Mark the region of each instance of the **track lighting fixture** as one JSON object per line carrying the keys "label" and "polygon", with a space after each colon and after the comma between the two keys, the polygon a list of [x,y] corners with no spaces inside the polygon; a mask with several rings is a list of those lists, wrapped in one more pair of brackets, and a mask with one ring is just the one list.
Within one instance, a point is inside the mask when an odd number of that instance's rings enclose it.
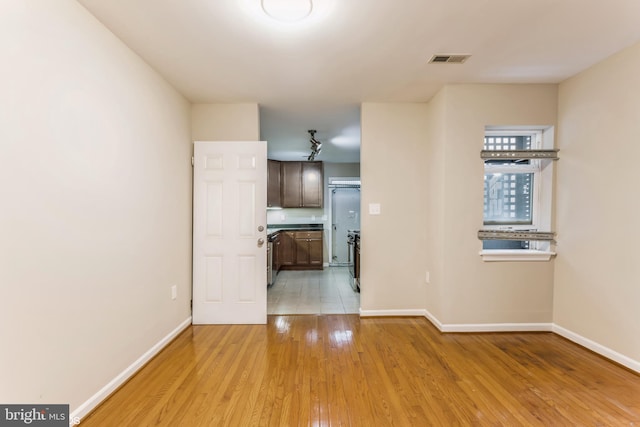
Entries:
{"label": "track lighting fixture", "polygon": [[317,130],[308,130],[308,131],[310,135],[311,152],[307,160],[309,161],[313,161],[317,155],[321,153],[322,143],[314,138],[316,137],[314,136]]}

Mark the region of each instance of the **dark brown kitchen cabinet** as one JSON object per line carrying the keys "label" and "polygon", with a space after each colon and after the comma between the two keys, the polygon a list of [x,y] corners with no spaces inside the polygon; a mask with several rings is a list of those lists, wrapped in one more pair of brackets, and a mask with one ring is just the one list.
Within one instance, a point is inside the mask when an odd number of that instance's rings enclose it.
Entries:
{"label": "dark brown kitchen cabinet", "polygon": [[281,162],[279,161],[268,159],[268,174],[267,203],[267,207],[282,207],[281,198]]}
{"label": "dark brown kitchen cabinet", "polygon": [[323,207],[323,162],[302,162],[302,207],[319,208]]}
{"label": "dark brown kitchen cabinet", "polygon": [[291,207],[301,207],[301,193],[302,189],[301,170],[301,162],[281,162],[282,207],[288,208]]}
{"label": "dark brown kitchen cabinet", "polygon": [[274,271],[283,270],[300,270],[323,269],[323,232],[319,230],[317,231],[281,231],[277,233],[277,239],[273,240],[274,246]]}
{"label": "dark brown kitchen cabinet", "polygon": [[296,258],[294,233],[292,232],[282,231],[278,233],[278,242],[276,247],[278,268],[276,269],[279,270],[284,267],[290,267],[295,265]]}
{"label": "dark brown kitchen cabinet", "polygon": [[282,207],[289,208],[323,208],[323,163],[319,162],[281,162],[281,195]]}
{"label": "dark brown kitchen cabinet", "polygon": [[323,240],[322,231],[299,231],[294,233],[296,256],[296,266],[300,267],[315,268],[323,269]]}

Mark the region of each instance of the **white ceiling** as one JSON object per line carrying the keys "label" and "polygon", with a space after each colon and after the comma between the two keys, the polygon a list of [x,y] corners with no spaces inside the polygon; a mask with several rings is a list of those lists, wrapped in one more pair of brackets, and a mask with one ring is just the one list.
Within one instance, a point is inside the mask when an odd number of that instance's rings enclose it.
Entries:
{"label": "white ceiling", "polygon": [[[640,0],[313,0],[317,16],[297,24],[277,24],[260,13],[260,0],[77,0],[191,101],[201,103],[258,102],[261,108],[261,138],[269,141],[269,157],[285,160],[307,157],[309,150],[309,129],[317,129],[316,138],[324,143],[319,161],[359,161],[359,103],[364,102],[423,102],[429,100],[445,83],[558,83],[616,52],[640,40]],[[472,54],[464,64],[429,64],[428,60],[436,53]]]}

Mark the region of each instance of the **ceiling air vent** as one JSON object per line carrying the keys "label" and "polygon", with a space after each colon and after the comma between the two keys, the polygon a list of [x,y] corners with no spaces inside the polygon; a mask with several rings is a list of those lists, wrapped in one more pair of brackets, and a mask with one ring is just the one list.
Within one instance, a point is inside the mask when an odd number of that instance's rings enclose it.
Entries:
{"label": "ceiling air vent", "polygon": [[437,54],[430,59],[429,63],[456,63],[460,64],[465,62],[471,55],[447,54]]}

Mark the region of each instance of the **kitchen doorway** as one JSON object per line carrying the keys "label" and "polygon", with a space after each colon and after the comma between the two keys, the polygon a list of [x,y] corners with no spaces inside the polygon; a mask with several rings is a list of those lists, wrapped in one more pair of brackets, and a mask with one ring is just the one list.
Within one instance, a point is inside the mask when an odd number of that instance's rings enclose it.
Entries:
{"label": "kitchen doorway", "polygon": [[[360,177],[351,177],[345,178],[329,177],[326,182],[325,203],[326,213],[324,227],[325,251],[325,265],[323,270],[284,270],[277,273],[274,282],[268,289],[268,314],[340,314],[359,313],[360,305],[360,294],[353,289],[353,277],[348,267],[349,261],[347,235],[348,230],[358,230],[360,226]],[[316,220],[311,217],[309,221]]]}

